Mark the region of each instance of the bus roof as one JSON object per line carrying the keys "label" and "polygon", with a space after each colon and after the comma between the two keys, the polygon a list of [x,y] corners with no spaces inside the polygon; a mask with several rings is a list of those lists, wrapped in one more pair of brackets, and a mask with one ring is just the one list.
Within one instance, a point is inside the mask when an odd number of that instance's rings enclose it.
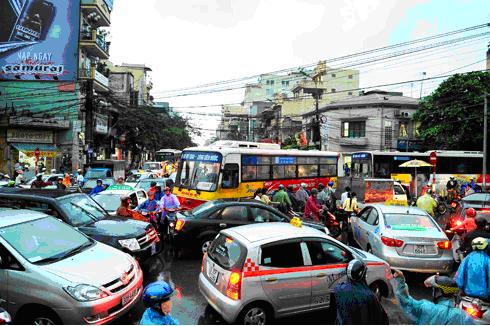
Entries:
{"label": "bus roof", "polygon": [[[409,156],[424,157],[428,157],[433,150],[432,151],[420,152],[406,152],[396,151],[392,152],[380,151],[359,151],[346,154],[367,153],[382,156]],[[468,157],[483,157],[483,153],[476,151],[447,151],[435,150],[438,156],[447,157],[459,157],[463,156]]]}
{"label": "bus roof", "polygon": [[182,152],[181,150],[171,149],[161,149],[156,152],[169,152],[171,153],[178,154]]}
{"label": "bus roof", "polygon": [[236,148],[208,146],[201,146],[199,147],[193,147],[184,149],[184,151],[216,152],[223,154],[221,155],[236,154],[234,153],[253,155],[253,154],[260,155],[293,156],[331,156],[338,157],[339,153],[335,152],[320,151],[314,150],[307,151],[303,150],[298,150],[290,149],[286,150],[282,149],[274,149],[252,148]]}

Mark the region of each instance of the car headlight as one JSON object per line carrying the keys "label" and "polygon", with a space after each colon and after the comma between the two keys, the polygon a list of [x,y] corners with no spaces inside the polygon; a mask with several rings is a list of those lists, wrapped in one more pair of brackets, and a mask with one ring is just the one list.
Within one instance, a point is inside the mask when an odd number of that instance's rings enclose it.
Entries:
{"label": "car headlight", "polygon": [[84,302],[89,301],[100,299],[108,296],[108,294],[102,290],[94,286],[85,284],[80,284],[75,286],[69,286],[64,288],[66,292],[76,300]]}
{"label": "car headlight", "polygon": [[123,247],[131,251],[139,250],[140,248],[140,246],[138,242],[135,238],[130,238],[132,239],[128,239],[118,240],[119,244]]}

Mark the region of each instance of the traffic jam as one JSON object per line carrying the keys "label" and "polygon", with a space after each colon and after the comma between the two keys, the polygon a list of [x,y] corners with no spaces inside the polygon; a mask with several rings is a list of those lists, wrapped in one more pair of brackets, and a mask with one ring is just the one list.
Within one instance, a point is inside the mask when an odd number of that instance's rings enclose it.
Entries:
{"label": "traffic jam", "polygon": [[372,151],[349,153],[281,149],[277,144],[236,141],[218,141],[210,145],[173,151],[164,162],[145,162],[138,170],[127,170],[124,160],[92,161],[71,175],[40,169],[32,179],[24,180],[24,168],[19,166],[13,179],[3,174],[0,179],[0,324],[214,324],[327,323],[346,324],[486,324],[490,322],[490,263],[488,241],[490,237],[490,196],[479,170],[483,155],[454,151],[413,152],[409,153]]}

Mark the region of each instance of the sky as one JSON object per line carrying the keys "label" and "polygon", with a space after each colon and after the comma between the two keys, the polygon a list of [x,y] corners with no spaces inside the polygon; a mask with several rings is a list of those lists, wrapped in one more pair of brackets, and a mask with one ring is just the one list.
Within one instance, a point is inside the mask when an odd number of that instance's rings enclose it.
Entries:
{"label": "sky", "polygon": [[[198,108],[192,107],[242,102],[244,93],[243,88],[230,91],[194,96],[169,97],[168,91],[208,83],[261,74],[281,69],[306,65],[324,60],[490,22],[490,0],[482,0],[241,0],[115,0],[111,19],[111,39],[110,59],[114,64],[129,63],[143,63],[152,68],[151,76],[154,86],[152,93],[156,101],[165,101],[189,118],[193,126],[214,130],[218,126],[219,117],[202,115],[208,113],[220,113],[220,106]],[[366,87],[422,78],[423,71],[428,78],[442,74],[485,69],[485,53],[490,40],[488,35],[479,39],[412,56],[400,57],[395,61],[360,68],[360,87]],[[402,92],[408,96],[419,97],[422,85],[422,95],[427,95],[436,88],[440,80],[383,88]],[[194,141],[201,144],[215,133],[204,129],[201,136],[195,136]],[[490,27],[477,32],[490,32]]]}

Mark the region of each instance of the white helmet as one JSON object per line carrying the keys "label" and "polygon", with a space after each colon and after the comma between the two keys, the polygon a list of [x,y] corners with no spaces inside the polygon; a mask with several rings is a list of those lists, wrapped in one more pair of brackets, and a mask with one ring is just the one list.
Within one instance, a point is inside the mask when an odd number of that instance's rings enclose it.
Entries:
{"label": "white helmet", "polygon": [[308,187],[307,186],[307,184],[305,183],[301,183],[301,187],[304,188]]}
{"label": "white helmet", "polygon": [[51,169],[51,173],[53,174],[56,173],[56,169]]}

